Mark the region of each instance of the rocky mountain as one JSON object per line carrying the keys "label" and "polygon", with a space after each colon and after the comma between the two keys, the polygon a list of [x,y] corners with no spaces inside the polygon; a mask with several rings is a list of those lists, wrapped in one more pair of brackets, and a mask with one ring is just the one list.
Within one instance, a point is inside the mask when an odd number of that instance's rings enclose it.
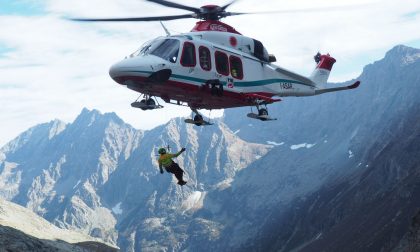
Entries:
{"label": "rocky mountain", "polygon": [[[67,125],[57,120],[33,127],[8,144],[0,150],[0,193],[2,197],[27,207],[60,227],[79,231],[92,236],[101,238],[113,244],[123,244],[123,248],[135,246],[136,242],[132,237],[137,232],[143,237],[142,231],[150,221],[172,215],[175,221],[178,214],[198,206],[201,198],[210,190],[222,183],[228,183],[236,173],[264,155],[272,148],[268,145],[248,143],[237,137],[222,123],[204,129],[187,125],[179,118],[150,131],[139,131],[126,124],[113,113],[102,114],[98,111],[84,109],[74,122]],[[188,185],[180,189],[170,174],[161,175],[158,171],[157,162],[157,147],[170,145],[174,151],[184,146],[188,148],[188,152],[177,159],[186,172]]]}
{"label": "rocky mountain", "polygon": [[1,150],[2,156],[0,164],[1,173],[0,177],[1,193],[2,197],[27,207],[57,225],[64,228],[76,229],[96,237],[100,237],[112,243],[117,239],[117,233],[114,229],[116,222],[111,210],[102,206],[101,200],[96,191],[100,187],[108,181],[109,177],[119,164],[127,160],[133,149],[137,146],[142,133],[125,124],[114,114],[100,115],[99,111],[89,111],[85,109],[74,123],[67,125],[57,120],[33,127],[8,144]]}
{"label": "rocky mountain", "polygon": [[[85,109],[73,123],[67,125],[57,120],[31,128],[0,150],[0,196],[27,207],[61,227],[78,230],[118,245],[125,251],[389,251],[403,251],[417,246],[418,238],[419,183],[420,109],[418,97],[420,92],[420,50],[398,45],[388,52],[383,59],[366,66],[359,79],[362,83],[359,89],[304,98],[288,98],[278,104],[269,105],[270,115],[280,119],[276,121],[262,122],[247,118],[248,108],[227,110],[223,118],[210,127],[187,126],[180,117],[149,131],[135,130],[112,113],[103,114]],[[176,160],[186,171],[187,186],[179,187],[172,175],[159,173],[156,160],[157,148],[169,144],[174,152],[185,146],[188,150]]]}
{"label": "rocky mountain", "polygon": [[82,252],[95,251],[102,251],[107,252],[118,251],[118,249],[105,244],[98,239],[72,231],[67,230],[56,227],[29,210],[23,207],[7,201],[0,199],[0,247],[2,251],[78,251]]}

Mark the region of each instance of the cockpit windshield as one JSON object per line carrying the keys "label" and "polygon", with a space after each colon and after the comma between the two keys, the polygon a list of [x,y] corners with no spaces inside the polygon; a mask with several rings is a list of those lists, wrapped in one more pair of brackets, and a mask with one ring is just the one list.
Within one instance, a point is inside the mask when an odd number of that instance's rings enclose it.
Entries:
{"label": "cockpit windshield", "polygon": [[177,61],[180,45],[180,41],[176,39],[157,39],[155,40],[149,41],[142,45],[142,47],[130,55],[130,57],[141,56],[151,54],[159,57],[170,62],[174,63]]}
{"label": "cockpit windshield", "polygon": [[163,59],[171,62],[174,63],[177,61],[180,44],[180,41],[176,39],[166,39],[156,47],[150,50],[150,54],[157,56]]}

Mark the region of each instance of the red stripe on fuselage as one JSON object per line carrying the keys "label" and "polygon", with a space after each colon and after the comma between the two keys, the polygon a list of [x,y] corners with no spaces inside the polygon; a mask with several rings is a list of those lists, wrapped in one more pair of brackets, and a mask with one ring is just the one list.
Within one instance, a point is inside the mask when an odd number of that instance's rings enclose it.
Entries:
{"label": "red stripe on fuselage", "polygon": [[[124,86],[126,82],[131,82],[130,88],[141,93],[159,97],[166,101],[171,100],[179,101],[188,103],[189,106],[199,109],[217,109],[248,106],[255,105],[253,100],[244,93],[239,93],[230,91],[224,86],[223,96],[216,96],[212,95],[209,87],[205,85],[200,86],[179,81],[169,80],[163,83],[150,82],[146,77],[134,76],[121,76],[113,79]],[[267,97],[272,97],[274,94],[262,92],[256,92],[256,94]]]}

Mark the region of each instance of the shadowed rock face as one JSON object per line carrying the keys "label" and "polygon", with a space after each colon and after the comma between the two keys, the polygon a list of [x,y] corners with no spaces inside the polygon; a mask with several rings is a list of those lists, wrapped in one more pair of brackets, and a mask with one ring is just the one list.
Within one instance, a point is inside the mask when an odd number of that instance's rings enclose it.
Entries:
{"label": "shadowed rock face", "polygon": [[[290,121],[291,114],[283,114],[283,118],[290,119],[285,122],[276,122],[278,127],[283,129],[279,138],[270,140],[287,143],[272,150],[261,162],[258,175],[245,173],[253,171],[252,166],[236,177],[230,193],[226,193],[224,200],[218,195],[208,195],[207,199],[215,198],[217,202],[223,202],[233,196],[230,202],[234,207],[228,207],[223,210],[225,216],[234,216],[232,223],[225,228],[228,239],[221,239],[215,247],[233,246],[237,250],[250,249],[260,251],[388,251],[398,248],[400,241],[408,231],[411,219],[420,207],[419,195],[420,167],[420,113],[419,90],[420,50],[399,46],[388,52],[384,59],[366,67],[360,78],[363,86],[353,94],[339,93],[313,100],[307,100],[295,105],[305,114]],[[276,150],[287,144],[290,139],[302,139],[298,142],[317,143],[313,148],[300,148],[299,157],[293,156],[287,148],[280,149],[272,163],[266,163]],[[260,139],[269,139],[269,135],[275,136],[274,131],[259,131]],[[256,204],[259,210],[243,211],[235,216],[236,209],[249,209]],[[266,182],[276,188],[271,191],[257,184]],[[239,131],[247,136],[248,127]],[[232,237],[246,237],[232,242]],[[299,170],[304,173],[292,177]],[[321,176],[323,180],[319,183],[314,184]],[[313,117],[306,117],[306,113],[311,113]],[[286,107],[288,100],[281,104]],[[264,195],[264,200],[256,200]],[[286,127],[290,122],[292,129]],[[265,179],[263,174],[270,174]]]}
{"label": "shadowed rock face", "polygon": [[[383,59],[367,66],[359,78],[362,83],[358,89],[306,98],[287,98],[281,103],[270,106],[270,114],[279,121],[261,122],[245,117],[248,109],[228,109],[223,119],[213,126],[200,128],[186,124],[179,118],[149,131],[139,131],[126,124],[114,114],[85,110],[71,125],[56,121],[32,128],[0,150],[0,195],[30,208],[61,227],[73,228],[118,244],[125,251],[167,250],[212,251],[291,251],[396,251],[414,247],[418,239],[417,217],[413,219],[420,207],[418,198],[419,192],[420,100],[420,50],[397,45]],[[159,174],[156,161],[156,148],[169,145],[176,151],[185,146],[188,150],[176,160],[186,171],[187,186],[179,187],[171,174]]]}
{"label": "shadowed rock face", "polygon": [[14,228],[0,225],[0,246],[3,251],[22,251],[45,252],[69,251],[74,252],[115,252],[119,251],[118,249],[109,247],[107,245],[92,241],[73,244],[58,240],[53,241],[53,240],[40,239],[29,235]]}

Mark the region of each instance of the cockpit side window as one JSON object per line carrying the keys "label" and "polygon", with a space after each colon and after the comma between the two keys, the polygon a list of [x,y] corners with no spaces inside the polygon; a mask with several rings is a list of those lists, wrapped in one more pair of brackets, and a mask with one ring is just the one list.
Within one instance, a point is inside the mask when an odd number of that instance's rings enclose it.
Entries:
{"label": "cockpit side window", "polygon": [[189,42],[184,42],[183,51],[182,50],[181,61],[181,65],[187,67],[194,67],[196,64],[196,60],[195,47],[193,43]]}
{"label": "cockpit side window", "polygon": [[199,48],[199,59],[200,65],[203,70],[210,71],[211,69],[211,58],[210,51],[207,47],[201,46]]}
{"label": "cockpit side window", "polygon": [[150,54],[153,55],[157,56],[161,58],[170,62],[174,63],[177,61],[179,50],[180,45],[180,41],[176,39],[165,39],[164,41],[160,43],[157,47],[153,48],[154,44],[153,43],[149,46],[145,47],[145,55],[150,49]]}

